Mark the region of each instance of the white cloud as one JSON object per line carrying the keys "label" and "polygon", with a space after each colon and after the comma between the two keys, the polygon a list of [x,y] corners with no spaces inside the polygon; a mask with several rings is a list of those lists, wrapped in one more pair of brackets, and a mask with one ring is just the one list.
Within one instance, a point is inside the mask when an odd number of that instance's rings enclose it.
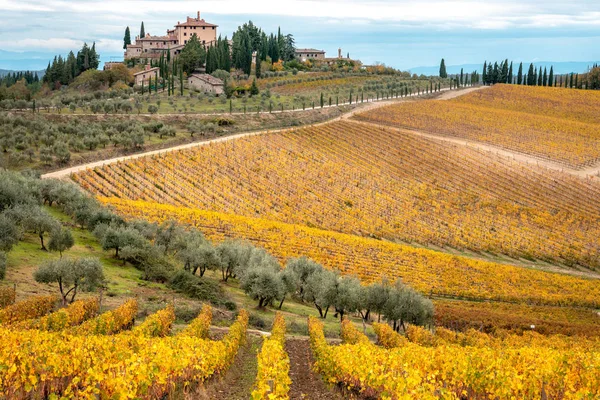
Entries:
{"label": "white cloud", "polygon": [[66,38],[51,38],[47,39],[25,38],[24,39],[14,40],[0,40],[0,48],[15,50],[29,50],[34,49],[55,50],[74,49],[83,45],[82,41]]}
{"label": "white cloud", "polygon": [[4,0],[0,0],[0,10],[9,11],[43,11],[48,12],[53,11],[53,9],[42,4],[37,4],[34,2],[22,1]]}
{"label": "white cloud", "polygon": [[203,13],[228,15],[261,15],[320,18],[330,24],[339,21],[350,25],[358,20],[362,24],[369,22],[414,23],[426,24],[444,29],[456,27],[482,29],[504,29],[515,26],[548,28],[566,26],[587,26],[600,24],[600,3],[575,7],[572,3],[565,0],[546,2],[534,0],[527,1],[509,0],[423,0],[419,1],[405,0],[320,0],[274,0],[251,2],[244,0],[208,0],[200,2],[188,0],[136,0],[75,1],[57,0],[0,0],[0,10],[13,11],[43,11],[50,14],[55,13],[72,13],[84,16],[96,16],[99,23],[103,18],[123,20],[134,15],[137,20],[147,16],[159,19],[174,17],[181,20],[187,15],[194,15],[199,7]]}

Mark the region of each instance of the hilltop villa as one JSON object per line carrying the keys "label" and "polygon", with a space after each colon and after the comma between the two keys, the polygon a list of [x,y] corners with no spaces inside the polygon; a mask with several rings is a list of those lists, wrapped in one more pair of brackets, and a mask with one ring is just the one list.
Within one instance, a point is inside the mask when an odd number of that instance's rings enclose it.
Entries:
{"label": "hilltop villa", "polygon": [[153,36],[148,33],[145,37],[141,38],[137,36],[134,44],[128,45],[124,55],[124,59],[139,58],[157,58],[166,51],[170,51],[172,56],[178,55],[191,37],[195,34],[201,43],[206,47],[212,46],[216,42],[218,25],[211,24],[200,18],[199,10],[196,18],[187,17],[186,21],[182,23],[178,22],[174,29],[168,30],[166,36]]}

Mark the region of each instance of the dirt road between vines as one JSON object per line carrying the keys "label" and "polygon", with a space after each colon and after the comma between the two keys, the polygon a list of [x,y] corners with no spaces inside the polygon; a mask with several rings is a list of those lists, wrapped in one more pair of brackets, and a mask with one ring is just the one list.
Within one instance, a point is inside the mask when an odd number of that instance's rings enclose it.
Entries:
{"label": "dirt road between vines", "polygon": [[[194,142],[162,149],[111,158],[79,165],[48,173],[42,175],[42,179],[67,179],[73,174],[81,171],[119,162],[144,157],[176,151],[228,141],[257,135],[287,131],[295,128],[283,128],[279,129],[262,130],[242,133],[217,138],[204,141]],[[348,120],[358,112],[362,112],[400,102],[407,101],[410,97],[401,98],[374,102],[370,102],[339,117],[334,119],[314,124],[303,126],[304,127],[315,127],[331,123],[341,119]],[[485,86],[481,86],[453,91],[449,91],[443,88],[443,93],[439,95],[438,99],[443,100],[457,97],[471,92],[475,90],[481,90]]]}

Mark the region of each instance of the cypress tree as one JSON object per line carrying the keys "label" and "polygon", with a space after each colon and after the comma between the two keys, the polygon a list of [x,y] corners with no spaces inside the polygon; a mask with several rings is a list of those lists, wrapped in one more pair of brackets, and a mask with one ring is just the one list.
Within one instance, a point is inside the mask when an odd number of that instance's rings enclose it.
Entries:
{"label": "cypress tree", "polygon": [[461,68],[460,77],[460,85],[462,86],[464,82],[464,75],[463,68]]}
{"label": "cypress tree", "polygon": [[547,69],[548,68],[544,67],[543,77],[543,81],[542,82],[543,86],[548,86],[548,80]]}
{"label": "cypress tree", "polygon": [[146,36],[145,32],[144,23],[142,20],[140,31],[140,38],[144,38]]}
{"label": "cypress tree", "polygon": [[513,72],[513,62],[511,61],[508,74],[508,78],[506,83],[512,84],[514,79]]}
{"label": "cypress tree", "polygon": [[487,62],[484,62],[482,77],[482,83],[485,85],[487,85]]}
{"label": "cypress tree", "polygon": [[131,44],[131,40],[130,29],[127,25],[124,36],[124,44],[123,48],[125,49],[128,47],[126,46]]}
{"label": "cypress tree", "polygon": [[260,79],[261,77],[261,59],[260,48],[256,53],[256,59],[255,74],[257,79]]}
{"label": "cypress tree", "polygon": [[183,73],[183,68],[181,68],[180,71],[180,93],[182,97],[183,95],[184,88]]}
{"label": "cypress tree", "polygon": [[538,76],[537,74],[537,84],[538,86],[542,86],[543,75],[542,68],[540,65]]}
{"label": "cypress tree", "polygon": [[527,74],[527,85],[532,86],[536,85],[535,84],[535,75],[533,63],[532,65],[531,63]]}
{"label": "cypress tree", "polygon": [[498,83],[507,83],[509,74],[508,65],[508,60],[506,59],[501,65],[501,70],[499,74]]}
{"label": "cypress tree", "polygon": [[575,87],[576,89],[579,88],[578,83],[578,72],[575,76]]}
{"label": "cypress tree", "polygon": [[445,64],[445,60],[442,58],[440,65],[439,76],[442,78],[447,78],[447,73]]}
{"label": "cypress tree", "polygon": [[555,86],[554,79],[553,66],[551,66],[549,74],[548,82],[548,86]]}
{"label": "cypress tree", "polygon": [[498,65],[496,61],[494,64],[494,65],[492,77],[492,83],[495,84],[499,82],[500,75],[501,73]]}
{"label": "cypress tree", "polygon": [[518,71],[517,80],[517,84],[520,85],[523,83],[523,64],[521,61]]}

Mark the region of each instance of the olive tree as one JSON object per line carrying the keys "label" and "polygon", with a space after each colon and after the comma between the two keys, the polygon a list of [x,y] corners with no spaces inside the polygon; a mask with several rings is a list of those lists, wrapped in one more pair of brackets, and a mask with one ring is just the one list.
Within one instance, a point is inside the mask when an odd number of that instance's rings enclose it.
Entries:
{"label": "olive tree", "polygon": [[284,302],[286,298],[287,294],[292,294],[296,291],[298,284],[296,275],[290,270],[286,269],[279,271],[279,277],[281,281],[282,285],[282,290],[280,299],[280,303],[278,308],[281,310]]}
{"label": "olive tree", "polygon": [[0,251],[7,252],[11,250],[13,246],[17,244],[19,239],[19,230],[17,226],[14,221],[9,218],[5,215],[0,215]]}
{"label": "olive tree", "polygon": [[236,270],[239,270],[241,264],[247,262],[248,256],[251,251],[252,247],[251,245],[240,241],[226,240],[216,246],[217,255],[220,257],[220,263],[219,267],[221,271],[222,279],[225,282],[236,275]]}
{"label": "olive tree", "polygon": [[274,269],[271,264],[253,266],[245,272],[240,281],[240,286],[249,297],[258,301],[258,308],[263,308],[270,304],[276,299],[281,298],[284,291],[283,284],[278,270]]}
{"label": "olive tree", "polygon": [[360,307],[361,294],[362,288],[358,279],[353,277],[348,277],[342,276],[337,279],[332,289],[335,293],[333,303],[336,313],[340,318],[341,322],[343,319],[344,315],[357,311]]}
{"label": "olive tree", "polygon": [[50,284],[57,283],[62,297],[63,306],[74,302],[79,289],[83,291],[92,291],[104,283],[104,275],[102,265],[98,258],[81,258],[79,259],[63,259],[53,260],[41,265],[34,274],[34,278],[36,282]]}
{"label": "olive tree", "polygon": [[40,240],[42,250],[47,251],[44,241],[44,235],[53,231],[60,228],[60,224],[57,220],[44,210],[38,207],[39,208],[33,208],[31,214],[27,216],[26,220],[24,222],[25,229],[32,232],[37,233]]}
{"label": "olive tree", "polygon": [[6,272],[7,258],[5,254],[0,252],[0,280],[3,280],[5,277]]}
{"label": "olive tree", "polygon": [[388,321],[392,323],[395,330],[406,329],[405,323],[411,323],[417,325],[424,325],[429,323],[433,317],[433,303],[428,299],[424,297],[413,289],[405,285],[398,281],[390,291],[389,296],[383,309],[383,315]]}
{"label": "olive tree", "polygon": [[[183,247],[183,243],[190,240],[196,242],[200,240],[204,241],[203,235],[198,231],[192,231],[187,235],[183,228],[174,221],[169,219],[160,225],[156,233],[154,244],[158,247],[162,248],[165,255],[170,252],[174,252]],[[201,237],[196,239],[195,235],[199,235]]]}
{"label": "olive tree", "polygon": [[293,258],[289,259],[286,265],[286,270],[289,270],[295,277],[296,289],[301,300],[304,301],[305,297],[307,282],[310,276],[323,270],[323,267],[319,264],[305,257],[301,257],[299,258]]}
{"label": "olive tree", "polygon": [[52,251],[58,251],[62,259],[62,253],[67,250],[74,246],[75,242],[71,231],[61,226],[50,233],[49,250]]}
{"label": "olive tree", "polygon": [[[106,226],[103,233],[100,233],[103,250],[108,250],[115,249],[115,258],[120,258],[119,251],[126,246],[142,248],[146,243],[146,241],[142,235],[136,230],[132,228],[123,226]],[[99,233],[102,227],[97,227],[94,233]]]}
{"label": "olive tree", "polygon": [[261,248],[252,247],[248,253],[244,255],[243,265],[240,271],[240,286],[248,296],[259,302],[258,307],[261,308],[268,306],[275,300],[283,297],[285,290],[280,274],[281,268],[276,258],[271,255]]}
{"label": "olive tree", "polygon": [[338,273],[323,269],[312,274],[308,277],[305,289],[305,300],[312,302],[318,311],[321,318],[325,319],[327,316],[329,308],[334,304],[337,294],[337,287]]}
{"label": "olive tree", "polygon": [[188,246],[178,254],[179,258],[183,261],[185,270],[190,272],[194,275],[199,271],[201,278],[207,270],[214,270],[220,268],[221,261],[214,247],[211,243],[205,241],[197,244],[193,243]]}

